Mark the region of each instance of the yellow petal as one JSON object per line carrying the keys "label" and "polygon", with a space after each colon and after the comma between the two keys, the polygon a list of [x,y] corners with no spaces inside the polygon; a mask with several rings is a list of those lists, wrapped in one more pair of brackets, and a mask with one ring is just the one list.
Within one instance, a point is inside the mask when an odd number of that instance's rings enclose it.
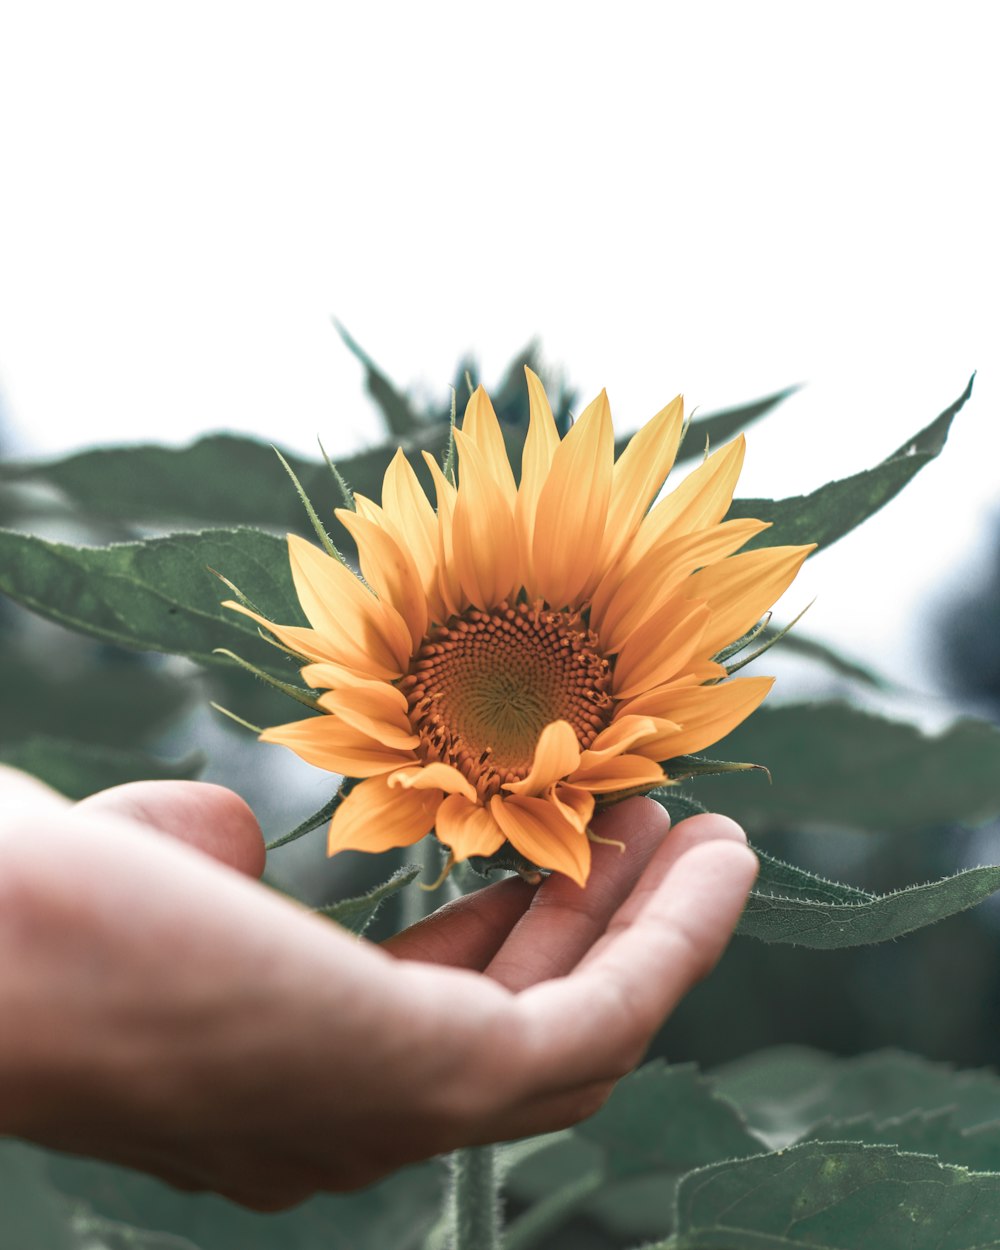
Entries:
{"label": "yellow petal", "polygon": [[772,677],[753,677],[732,680],[718,685],[681,688],[677,690],[669,705],[669,718],[681,726],[679,730],[645,742],[636,748],[637,752],[651,759],[664,760],[701,751],[724,737],[754,711],[767,695],[774,681]]}
{"label": "yellow petal", "polygon": [[460,431],[456,430],[455,435],[459,456],[459,487],[453,521],[453,555],[461,585],[468,602],[484,609],[490,609],[507,598],[516,587],[517,561],[516,533],[511,508],[491,473],[485,455]]}
{"label": "yellow petal", "polygon": [[522,453],[521,478],[516,503],[515,514],[524,580],[534,594],[531,554],[538,500],[542,487],[548,476],[555,453],[560,441],[549,403],[540,379],[526,365],[525,370],[529,395],[529,425]]}
{"label": "yellow petal", "polygon": [[[729,521],[655,545],[631,571],[622,577],[617,569],[610,570],[594,594],[590,624],[600,634],[602,647],[607,654],[617,652],[637,629],[677,593],[681,583],[697,569],[728,557],[757,534],[768,528],[770,523],[748,518]],[[687,600],[705,597],[690,593],[685,585],[682,592]]]}
{"label": "yellow petal", "polygon": [[458,769],[440,762],[434,762],[427,765],[404,767],[397,771],[390,779],[390,785],[411,789],[436,789],[446,793],[464,796],[468,801],[475,801],[478,797],[475,789]]}
{"label": "yellow petal", "polygon": [[317,662],[303,667],[299,672],[304,684],[314,689],[324,689],[337,690],[347,687],[385,684],[366,677],[360,676],[353,670],[337,664],[322,662]]}
{"label": "yellow petal", "polygon": [[648,716],[627,714],[617,716],[613,722],[597,736],[589,749],[581,754],[578,767],[582,770],[588,770],[610,759],[627,752],[638,743],[658,736],[675,726],[670,722]]}
{"label": "yellow petal", "polygon": [[567,779],[571,785],[589,790],[593,793],[608,793],[642,786],[650,787],[663,781],[665,777],[662,769],[651,759],[639,754],[621,754],[605,760],[587,769],[580,769]]}
{"label": "yellow petal", "polygon": [[742,434],[730,443],[712,454],[649,512],[642,523],[634,541],[622,554],[627,566],[631,568],[652,545],[668,534],[674,537],[706,528],[719,522],[728,511],[745,456],[745,438]]}
{"label": "yellow petal", "polygon": [[413,732],[408,716],[407,700],[398,688],[388,683],[369,683],[339,689],[320,696],[319,703],[322,708],[340,718],[343,722],[385,746],[400,750],[412,750],[419,745],[420,739]]}
{"label": "yellow petal", "polygon": [[538,500],[532,554],[535,590],[557,609],[573,602],[597,575],[595,553],[600,551],[604,535],[612,480],[614,442],[607,394],[602,391],[559,444]]}
{"label": "yellow petal", "polygon": [[711,661],[699,660],[693,668],[687,669],[679,676],[620,702],[615,713],[620,716],[633,715],[650,717],[671,723],[670,712],[678,690],[718,683],[728,676],[724,666]]}
{"label": "yellow petal", "polygon": [[335,514],[356,541],[362,574],[381,600],[390,603],[403,619],[409,631],[411,650],[417,650],[426,632],[428,620],[428,604],[421,577],[407,547],[373,520],[345,509],[337,509]]}
{"label": "yellow petal", "polygon": [[411,845],[424,836],[432,827],[441,797],[440,792],[390,788],[387,777],[379,776],[365,781],[354,788],[335,812],[328,834],[328,855],[350,849],[375,853]]}
{"label": "yellow petal", "polygon": [[630,543],[647,511],[666,480],[675,460],[684,421],[683,398],[678,396],[633,436],[615,464],[604,545],[599,563],[603,569],[613,564],[621,550]]}
{"label": "yellow petal", "polygon": [[388,772],[415,761],[414,751],[390,747],[345,723],[335,716],[325,714],[263,730],[260,740],[286,746],[308,763],[331,772],[353,777],[369,777]]}
{"label": "yellow petal", "polygon": [[517,489],[510,463],[502,430],[489,396],[480,384],[469,399],[462,425],[462,433],[481,450],[488,471],[500,489],[509,509],[513,510]]}
{"label": "yellow petal", "polygon": [[525,796],[494,796],[490,804],[490,811],[508,841],[523,855],[538,867],[562,872],[582,887],[586,882],[590,867],[590,844],[585,835],[565,817],[559,807],[545,799]]}
{"label": "yellow petal", "polygon": [[383,508],[397,529],[398,535],[404,537],[417,568],[426,594],[431,597],[437,593],[437,543],[438,523],[433,509],[412,466],[402,451],[398,449],[388,467],[383,480],[382,497]]}
{"label": "yellow petal", "polygon": [[706,655],[713,655],[751,629],[789,586],[806,558],[816,547],[812,544],[804,546],[771,547],[740,554],[702,569],[687,580],[683,592],[688,599],[708,603],[711,617],[700,645]]}
{"label": "yellow petal", "polygon": [[477,803],[469,801],[459,793],[446,797],[437,812],[435,832],[438,839],[450,848],[455,862],[461,862],[473,856],[489,856],[499,849],[506,838],[488,809]]}
{"label": "yellow petal", "polygon": [[[300,656],[324,664],[336,661],[339,668],[345,658],[333,641],[311,628],[295,626],[283,626],[272,621],[242,604],[228,600],[221,605],[254,620],[282,643],[286,647]],[[370,657],[363,657],[364,679],[397,676],[395,665],[390,668],[380,665]],[[353,668],[345,667],[345,671],[355,672]]]}
{"label": "yellow petal", "polygon": [[580,745],[574,730],[567,721],[559,720],[546,725],[539,736],[530,771],[524,778],[516,782],[507,783],[502,787],[514,794],[529,795],[539,795],[556,781],[564,777],[578,766],[580,759]]}
{"label": "yellow petal", "polygon": [[701,648],[701,640],[710,619],[710,610],[704,603],[685,605],[682,613],[671,602],[636,630],[622,648],[615,663],[612,686],[616,699],[627,699],[652,686],[662,684],[677,675]]}
{"label": "yellow petal", "polygon": [[567,821],[574,825],[581,833],[585,833],[591,821],[595,805],[593,793],[560,781],[550,789],[547,796],[556,806]]}
{"label": "yellow petal", "polygon": [[443,608],[442,619],[460,613],[468,603],[464,600],[454,557],[453,536],[453,520],[457,497],[456,488],[444,475],[435,458],[425,451],[423,457],[430,471],[435,486],[437,502],[437,555],[438,593]]}
{"label": "yellow petal", "polygon": [[310,624],[330,641],[333,659],[374,676],[388,672],[395,676],[401,675],[408,665],[411,649],[409,632],[403,619],[390,604],[378,600],[349,569],[308,542],[290,534],[288,538],[291,571],[297,595]]}

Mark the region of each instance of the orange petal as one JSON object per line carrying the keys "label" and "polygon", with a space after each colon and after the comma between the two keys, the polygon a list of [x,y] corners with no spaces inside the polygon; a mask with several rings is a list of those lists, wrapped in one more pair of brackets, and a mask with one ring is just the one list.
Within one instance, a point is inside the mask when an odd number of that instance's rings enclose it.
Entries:
{"label": "orange petal", "polygon": [[458,769],[440,762],[434,762],[427,765],[403,767],[391,776],[390,785],[401,786],[407,789],[437,789],[449,794],[463,795],[468,801],[475,801],[478,797],[475,789]]}
{"label": "orange petal", "polygon": [[687,598],[708,603],[711,617],[700,645],[706,655],[713,655],[751,629],[789,586],[806,558],[816,548],[813,544],[805,546],[770,547],[741,554],[702,569],[689,578],[684,585],[684,593]]}
{"label": "orange petal", "polygon": [[636,744],[659,735],[674,727],[671,722],[642,715],[616,715],[615,720],[595,738],[589,749],[581,754],[578,768],[588,770],[605,761],[627,752]]}
{"label": "orange petal", "polygon": [[465,411],[461,432],[478,447],[482,454],[488,471],[501,491],[509,509],[513,510],[517,489],[510,463],[502,430],[490,399],[484,388],[480,384],[470,398]]}
{"label": "orange petal", "polygon": [[390,747],[330,715],[326,714],[265,729],[259,740],[286,746],[306,762],[323,769],[346,776],[367,777],[391,771],[416,760],[413,751]]}
{"label": "orange petal", "polygon": [[353,670],[337,664],[322,662],[317,662],[303,667],[300,671],[300,676],[306,685],[314,689],[338,690],[346,687],[383,685],[383,682],[360,676]]}
{"label": "orange petal", "polygon": [[334,814],[328,834],[328,855],[350,849],[375,853],[414,844],[431,829],[441,800],[440,792],[391,788],[386,777],[378,776],[365,781],[354,788]]}
{"label": "orange petal", "polygon": [[371,519],[345,509],[336,509],[336,515],[355,540],[358,548],[360,567],[365,579],[383,601],[389,602],[407,624],[412,650],[418,649],[427,629],[428,617],[427,598],[419,572],[406,547],[383,527]]}
{"label": "orange petal", "polygon": [[[681,582],[697,569],[728,557],[757,534],[769,527],[769,523],[747,518],[726,522],[654,545],[632,570],[623,576],[618,569],[611,569],[595,592],[592,605],[591,625],[600,635],[603,649],[610,653],[618,651],[633,632],[675,595]],[[684,587],[684,598],[695,599],[706,597],[691,593]]]}
{"label": "orange petal", "polygon": [[414,470],[402,450],[398,449],[388,467],[383,480],[382,497],[383,509],[396,528],[398,536],[405,538],[426,593],[432,597],[437,591],[437,543],[438,523],[432,506],[427,498]]}
{"label": "orange petal", "polygon": [[548,476],[541,490],[537,507],[532,552],[535,591],[557,609],[574,601],[597,572],[595,554],[600,551],[605,529],[612,477],[614,446],[611,416],[605,391],[585,411],[556,449]]}
{"label": "orange petal", "polygon": [[408,716],[408,705],[405,697],[397,687],[385,682],[345,687],[320,696],[319,703],[324,710],[337,716],[341,721],[387,747],[399,750],[411,750],[419,745],[420,739],[413,732]]}
{"label": "orange petal", "polygon": [[469,602],[483,609],[492,608],[508,597],[514,588],[517,571],[517,544],[512,510],[491,473],[485,455],[460,431],[456,430],[455,435],[459,456],[459,487],[453,522],[453,545],[454,559],[462,589]]}
{"label": "orange petal", "polygon": [[551,467],[553,458],[560,441],[549,403],[540,379],[526,365],[525,370],[529,395],[529,425],[522,453],[521,476],[515,511],[517,529],[525,582],[530,585],[532,597],[536,593],[533,584],[531,553],[538,499]]}
{"label": "orange petal", "polygon": [[582,887],[586,882],[590,866],[590,843],[584,834],[565,817],[557,805],[545,799],[525,796],[493,796],[490,805],[490,811],[508,841],[524,856],[539,867],[564,873]]}
{"label": "orange petal", "polygon": [[753,677],[732,680],[719,685],[679,688],[669,703],[669,718],[681,726],[679,730],[645,742],[635,749],[649,759],[664,760],[701,751],[724,737],[758,707],[772,687],[774,679],[770,677]]}
{"label": "orange petal", "polygon": [[291,571],[298,598],[311,625],[330,640],[333,658],[372,676],[381,676],[387,671],[398,677],[408,666],[411,649],[409,632],[403,619],[390,604],[378,600],[347,567],[296,535],[288,534]]}
{"label": "orange petal", "polygon": [[548,787],[578,767],[581,755],[579,742],[573,727],[566,721],[560,720],[547,724],[540,734],[529,773],[521,780],[505,784],[502,788],[515,794],[528,795],[539,795]]}
{"label": "orange petal", "polygon": [[710,661],[699,661],[693,668],[685,670],[681,675],[623,701],[618,705],[617,714],[622,716],[631,715],[650,717],[671,722],[670,710],[676,694],[679,690],[716,683],[728,677],[724,666]]}
{"label": "orange petal", "polygon": [[[311,628],[295,626],[283,626],[276,623],[238,602],[227,600],[222,605],[254,620],[298,656],[325,664],[330,661],[342,661],[344,657],[337,649],[333,641]],[[395,666],[390,669],[383,668],[373,662],[370,657],[366,657],[363,681],[373,677],[398,676]],[[356,671],[347,667],[346,671]]]}
{"label": "orange petal", "polygon": [[675,537],[711,526],[720,521],[729,509],[745,455],[745,438],[742,434],[730,443],[712,454],[649,512],[641,525],[633,544],[622,553],[627,567],[632,568],[651,546],[668,533]]}
{"label": "orange petal", "polygon": [[630,543],[647,511],[666,480],[675,460],[684,422],[683,397],[677,396],[632,437],[614,466],[611,495],[603,549],[599,563],[605,568],[614,563],[619,553]]}
{"label": "orange petal", "polygon": [[[631,789],[640,786],[652,786],[664,780],[663,770],[650,758],[637,754],[621,754],[598,763],[591,768],[579,770],[568,778],[569,784],[597,793],[612,792]],[[640,746],[637,751],[644,750]]]}
{"label": "orange petal", "polygon": [[469,801],[460,794],[453,794],[446,798],[437,811],[435,832],[438,839],[450,848],[455,862],[461,862],[472,856],[489,856],[499,849],[506,838],[488,809],[477,803]]}
{"label": "orange petal", "polygon": [[423,456],[429,469],[435,486],[437,502],[437,557],[438,593],[443,607],[442,618],[460,613],[467,604],[464,600],[454,558],[453,539],[453,519],[457,497],[457,490],[445,476],[434,457],[424,451]]}
{"label": "orange petal", "polygon": [[584,834],[593,816],[595,801],[593,794],[586,790],[572,786],[564,782],[560,782],[549,789],[547,796],[556,806],[567,820]]}
{"label": "orange petal", "polygon": [[701,649],[701,640],[710,619],[710,611],[706,604],[683,604],[680,611],[671,602],[644,623],[623,646],[616,660],[613,675],[613,691],[616,699],[627,699],[652,686],[662,684],[678,674]]}

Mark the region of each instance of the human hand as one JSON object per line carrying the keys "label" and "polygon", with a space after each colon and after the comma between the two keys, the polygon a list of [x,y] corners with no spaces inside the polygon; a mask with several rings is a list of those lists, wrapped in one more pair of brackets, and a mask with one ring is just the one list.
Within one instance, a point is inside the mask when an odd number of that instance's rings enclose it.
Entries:
{"label": "human hand", "polygon": [[458,1147],[565,1127],[597,1109],[618,1078],[637,1064],[654,1032],[688,989],[714,966],[736,922],[757,867],[736,825],[721,816],[696,816],[670,831],[664,811],[647,799],[623,802],[594,821],[602,837],[624,840],[627,851],[598,845],[586,891],[556,875],[537,888],[512,878],[453,902],[380,948],[352,937],[251,880],[263,866],[262,836],[248,807],[227,790],[198,783],[138,783],[70,805],[40,785],[5,769],[0,780],[0,1131],[138,1167],[184,1187],[209,1188],[260,1210],[289,1206],[316,1191],[360,1186],[407,1162]]}

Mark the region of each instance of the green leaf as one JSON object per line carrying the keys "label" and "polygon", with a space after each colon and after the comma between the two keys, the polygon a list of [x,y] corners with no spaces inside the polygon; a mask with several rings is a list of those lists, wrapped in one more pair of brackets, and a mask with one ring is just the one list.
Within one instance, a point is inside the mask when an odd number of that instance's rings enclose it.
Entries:
{"label": "green leaf", "polygon": [[229,663],[215,649],[225,646],[244,655],[249,648],[253,662],[282,678],[294,674],[294,664],[259,639],[255,623],[220,604],[231,596],[210,570],[217,569],[276,620],[286,624],[305,624],[293,587],[285,542],[255,529],[236,529],[174,534],[163,538],[98,548],[79,547],[0,530],[0,590],[30,609],[69,628],[101,640],[132,648],[179,654],[208,665]]}
{"label": "green leaf", "polygon": [[[726,1065],[712,1073],[710,1079],[717,1093],[737,1106],[755,1132],[772,1147],[781,1147],[825,1131],[830,1122],[857,1123],[857,1129],[842,1134],[839,1140],[877,1141],[876,1132],[864,1129],[864,1122],[898,1125],[899,1140],[890,1143],[913,1149],[920,1133],[927,1139],[932,1127],[905,1124],[913,1114],[930,1116],[947,1110],[955,1133],[969,1134],[961,1157],[949,1155],[944,1161],[972,1165],[977,1133],[983,1132],[980,1142],[986,1144],[1000,1117],[1000,1077],[988,1070],[963,1070],[891,1049],[847,1059],[803,1047],[778,1045]],[[975,1166],[984,1167],[983,1157]]]}
{"label": "green leaf", "polygon": [[677,457],[677,462],[703,458],[707,440],[713,450],[733,437],[748,425],[764,416],[801,389],[800,385],[792,385],[770,395],[743,405],[699,416],[693,417]]}
{"label": "green leaf", "polygon": [[412,433],[421,426],[422,420],[404,393],[400,392],[340,322],[334,319],[333,323],[346,346],[365,368],[367,390],[381,412],[388,434],[400,438]]}
{"label": "green leaf", "polygon": [[[55,460],[0,463],[0,484],[38,483],[57,488],[73,514],[86,520],[111,520],[150,525],[188,524],[247,525],[285,531],[301,527],[303,507],[269,444],[243,435],[209,435],[184,448],[170,448],[152,444],[92,449]],[[395,441],[337,460],[337,469],[361,494],[380,499],[383,474],[397,447]],[[322,515],[329,515],[344,502],[325,462],[307,460],[283,449],[281,453]],[[403,444],[411,453],[421,446],[438,453],[447,442],[447,426],[424,431],[417,444]],[[420,477],[431,484],[418,456],[410,456]],[[10,503],[13,516],[24,513],[12,496]],[[341,549],[352,549],[346,535],[341,533]]]}
{"label": "green leaf", "polygon": [[[817,661],[839,676],[848,678],[874,688],[886,690],[892,688],[893,683],[875,670],[844,654],[829,645],[796,630],[785,635],[780,640],[780,651],[798,655],[806,659]],[[759,635],[762,643],[773,639],[779,631],[769,626]]]}
{"label": "green leaf", "polygon": [[750,832],[850,829],[877,832],[906,832],[960,821],[978,823],[1000,812],[1000,729],[986,721],[963,719],[938,736],[928,736],[912,725],[889,720],[838,701],[765,707],[713,748],[731,758],[752,759],[770,769],[773,785],[758,777],[697,780],[692,790],[705,805],[732,814]]}
{"label": "green leaf", "polygon": [[46,1174],[44,1160],[32,1149],[14,1141],[0,1141],[0,1250],[79,1250],[78,1241],[71,1231],[71,1218],[76,1206],[53,1189]]}
{"label": "green leaf", "polygon": [[267,844],[267,852],[272,851],[295,841],[313,831],[331,819],[334,813],[356,783],[355,779],[345,779],[331,798],[319,809],[289,832],[280,836]]}
{"label": "green leaf", "polygon": [[318,909],[318,914],[324,915],[359,936],[363,934],[374,919],[383,902],[413,882],[420,872],[420,867],[415,865],[403,865],[386,881],[361,895],[333,903]]}
{"label": "green leaf", "polygon": [[937,457],[944,445],[953,419],[971,396],[974,374],[961,396],[931,423],[890,456],[873,468],[825,485],[809,495],[792,497],[781,500],[753,499],[734,500],[727,519],[751,517],[773,522],[772,527],[749,542],[745,548],[816,543],[820,548],[828,546],[866,520],[894,497],[924,466]]}
{"label": "green leaf", "polygon": [[[421,1250],[423,1240],[440,1207],[441,1177],[435,1164],[415,1165],[360,1193],[332,1196],[320,1195],[291,1210],[272,1215],[257,1214],[210,1193],[183,1193],[145,1174],[91,1160],[36,1151],[37,1160],[46,1164],[56,1199],[60,1192],[86,1204],[99,1216],[142,1230],[153,1229],[187,1239],[201,1250],[388,1250]],[[9,1247],[13,1250],[49,1250],[30,1238]],[[8,1250],[2,1239],[3,1225],[0,1219],[0,1249]]]}
{"label": "green leaf", "polygon": [[[766,869],[751,893],[737,932],[768,942],[786,943],[820,949],[829,949],[870,944],[890,940],[970,908],[1000,889],[1000,867],[973,868],[929,884],[914,886],[884,895],[869,894],[832,883],[787,865],[780,865],[782,875],[791,874],[800,885],[793,892],[783,883],[770,885]],[[779,865],[779,861],[770,860],[768,867]],[[808,890],[814,890],[817,897],[809,898]]]}
{"label": "green leaf", "polygon": [[33,775],[71,799],[78,800],[98,791],[129,782],[148,779],[191,779],[198,776],[205,764],[203,755],[193,754],[177,762],[167,762],[146,753],[33,734],[21,742],[0,748],[0,761]]}
{"label": "green leaf", "polygon": [[37,733],[56,733],[59,737],[112,746],[132,745],[156,733],[177,716],[194,700],[196,682],[128,657],[125,662],[88,656],[85,669],[67,673],[58,666],[9,649],[0,658],[0,742],[19,740]]}
{"label": "green leaf", "polygon": [[902,1154],[890,1148],[846,1143],[811,1143],[752,1159],[709,1166],[684,1177],[678,1188],[676,1233],[658,1250],[790,1250],[801,1247],[822,1250],[983,1250],[1000,1247],[1000,1176],[974,1174],[920,1155]]}

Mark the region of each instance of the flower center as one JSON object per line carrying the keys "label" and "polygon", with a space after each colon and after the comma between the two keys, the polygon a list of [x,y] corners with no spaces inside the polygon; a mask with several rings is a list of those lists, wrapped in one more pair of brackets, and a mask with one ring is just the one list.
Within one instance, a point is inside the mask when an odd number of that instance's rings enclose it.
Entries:
{"label": "flower center", "polygon": [[599,652],[597,636],[587,628],[578,612],[552,611],[540,601],[533,604],[504,602],[490,612],[471,609],[442,626],[432,627],[400,685],[407,697],[412,730],[422,738],[424,763],[440,761],[457,767],[487,800],[499,791],[503,783],[521,778],[529,772],[539,736],[546,725],[558,719],[570,722],[584,750],[609,722],[612,708],[610,662]]}

